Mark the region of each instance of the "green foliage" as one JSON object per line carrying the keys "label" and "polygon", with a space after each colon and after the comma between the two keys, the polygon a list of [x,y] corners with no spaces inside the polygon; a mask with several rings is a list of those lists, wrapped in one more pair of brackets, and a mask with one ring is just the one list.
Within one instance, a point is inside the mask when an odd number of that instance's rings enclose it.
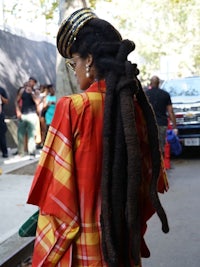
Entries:
{"label": "green foliage", "polygon": [[[51,3],[50,7],[43,12],[43,16],[44,15],[46,20],[52,20],[54,16],[55,11],[58,7],[59,5],[59,1],[55,1]],[[45,1],[45,0],[40,1],[43,2],[44,5]]]}
{"label": "green foliage", "polygon": [[[101,17],[106,19],[113,23],[120,32],[124,38],[128,38],[134,41],[136,45],[136,49],[134,52],[134,58],[141,72],[141,76],[145,77],[159,70],[162,72],[161,63],[169,64],[169,75],[178,75],[182,76],[189,75],[200,75],[200,4],[199,0],[164,0],[160,1],[152,0],[140,0],[136,1],[130,0],[87,0],[89,6],[96,10],[97,14]],[[28,20],[33,21],[40,17],[44,17],[49,28],[46,32],[52,33],[52,25],[55,24],[55,17],[58,12],[59,2],[65,9],[70,7],[79,7],[84,5],[87,1],[59,0],[30,0],[29,3],[33,4],[33,9],[29,11]],[[7,8],[6,5],[9,1],[4,2],[4,19],[7,23],[9,16],[14,16],[16,21],[23,18],[22,13],[23,6],[20,0],[16,1],[12,8]]]}
{"label": "green foliage", "polygon": [[188,0],[171,0],[169,1],[173,4],[189,3],[194,1]]}
{"label": "green foliage", "polygon": [[109,7],[103,3],[103,1],[98,1],[97,10],[106,10],[110,21],[112,21],[111,16],[114,18],[115,26],[119,29],[123,37],[131,39],[136,43],[135,58],[138,64],[140,71],[142,77],[150,76],[154,73],[161,73],[165,76],[171,77],[176,76],[200,75],[200,66],[199,61],[200,47],[200,4],[199,0],[161,0],[163,1],[148,0],[130,1],[132,0],[118,1],[113,0]]}
{"label": "green foliage", "polygon": [[[96,5],[98,0],[88,0],[90,8],[91,7],[92,8],[96,8]],[[104,0],[104,2],[114,2],[111,0]]]}
{"label": "green foliage", "polygon": [[96,4],[96,0],[89,0],[89,3],[91,8],[95,8]]}

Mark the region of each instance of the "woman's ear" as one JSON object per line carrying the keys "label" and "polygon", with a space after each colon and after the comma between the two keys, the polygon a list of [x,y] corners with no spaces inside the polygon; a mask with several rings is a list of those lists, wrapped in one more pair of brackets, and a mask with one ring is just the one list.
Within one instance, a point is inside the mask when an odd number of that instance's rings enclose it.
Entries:
{"label": "woman's ear", "polygon": [[86,62],[89,67],[91,67],[93,63],[93,57],[90,53],[86,59]]}

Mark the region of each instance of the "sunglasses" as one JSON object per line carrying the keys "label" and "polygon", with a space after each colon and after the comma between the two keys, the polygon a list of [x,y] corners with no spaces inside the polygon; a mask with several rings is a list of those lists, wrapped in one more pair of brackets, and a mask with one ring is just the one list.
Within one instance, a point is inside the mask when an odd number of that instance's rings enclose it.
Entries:
{"label": "sunglasses", "polygon": [[73,71],[75,71],[76,63],[74,60],[75,58],[79,58],[79,56],[74,56],[76,57],[66,59],[65,64]]}

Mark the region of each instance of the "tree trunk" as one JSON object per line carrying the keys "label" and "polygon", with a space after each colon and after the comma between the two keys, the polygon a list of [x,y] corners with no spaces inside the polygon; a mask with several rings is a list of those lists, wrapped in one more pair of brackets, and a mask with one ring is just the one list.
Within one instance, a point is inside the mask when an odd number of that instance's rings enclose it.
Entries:
{"label": "tree trunk", "polygon": [[[56,93],[58,98],[59,98],[65,95],[68,95],[79,92],[79,90],[74,73],[65,66],[65,60],[57,51],[57,55],[56,74],[56,86],[57,90]],[[79,0],[75,1],[71,0],[60,0],[59,5],[59,25],[60,25],[64,18],[68,17],[73,11],[79,8],[83,7],[87,7],[86,1],[84,0]]]}

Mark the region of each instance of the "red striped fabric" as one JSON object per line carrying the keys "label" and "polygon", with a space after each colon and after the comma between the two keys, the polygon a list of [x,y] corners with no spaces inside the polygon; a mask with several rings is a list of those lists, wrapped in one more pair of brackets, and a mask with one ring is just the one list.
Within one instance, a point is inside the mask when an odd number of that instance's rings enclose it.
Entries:
{"label": "red striped fabric", "polygon": [[[100,267],[105,267],[108,265],[104,262],[101,247],[101,234],[100,221],[101,199],[100,191],[102,159],[102,126],[104,109],[105,87],[105,81],[92,84],[90,88],[83,93],[61,98],[57,104],[54,118],[50,127],[47,137],[33,181],[28,199],[28,203],[39,206],[40,210],[32,266],[37,267],[41,266],[48,267],[58,266],[61,267],[87,267],[91,266]],[[147,133],[142,113],[136,102],[138,127],[138,131],[140,138],[140,144],[142,152],[143,163],[143,184],[141,188],[141,195],[143,199],[144,216],[142,221],[143,235],[146,229],[146,221],[151,217],[154,212],[147,195],[151,174],[151,162],[147,137]],[[167,180],[164,172],[162,172],[158,190],[162,192],[167,188]]]}

